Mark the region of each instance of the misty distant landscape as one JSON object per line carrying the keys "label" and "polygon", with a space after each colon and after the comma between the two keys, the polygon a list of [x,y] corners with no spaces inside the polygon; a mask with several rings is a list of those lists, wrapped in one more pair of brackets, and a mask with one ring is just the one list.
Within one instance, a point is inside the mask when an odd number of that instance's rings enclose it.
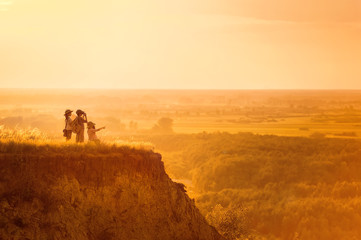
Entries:
{"label": "misty distant landscape", "polygon": [[0,93],[0,124],[7,127],[32,128],[37,128],[45,132],[54,138],[58,137],[64,124],[63,113],[67,108],[84,110],[92,120],[101,125],[106,125],[108,130],[105,134],[105,138],[131,134],[156,133],[154,127],[160,118],[168,118],[172,120],[172,128],[170,133],[228,132],[232,133],[245,132],[250,132],[258,134],[271,134],[283,136],[303,136],[308,137],[313,134],[339,138],[348,137],[356,138],[360,137],[361,123],[361,116],[360,112],[361,104],[360,91],[356,90],[261,90],[72,90],[26,90],[18,89],[8,90],[2,89]]}

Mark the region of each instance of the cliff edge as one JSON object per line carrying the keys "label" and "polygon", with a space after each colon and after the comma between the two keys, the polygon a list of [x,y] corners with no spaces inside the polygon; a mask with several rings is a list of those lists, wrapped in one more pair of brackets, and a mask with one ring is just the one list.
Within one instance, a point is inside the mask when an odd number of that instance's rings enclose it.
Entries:
{"label": "cliff edge", "polygon": [[187,196],[182,185],[174,182],[166,174],[160,154],[150,151],[133,149],[129,147],[73,145],[41,145],[22,143],[0,143],[0,239],[74,239],[78,240],[87,239],[111,240],[115,239],[134,240],[138,239],[183,240],[214,240],[223,239],[212,226],[208,225],[204,218],[195,206],[194,201]]}

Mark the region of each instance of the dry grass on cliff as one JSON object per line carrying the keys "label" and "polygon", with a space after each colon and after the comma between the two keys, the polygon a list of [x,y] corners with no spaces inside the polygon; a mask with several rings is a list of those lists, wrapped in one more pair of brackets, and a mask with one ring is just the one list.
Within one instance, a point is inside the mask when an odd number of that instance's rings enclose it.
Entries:
{"label": "dry grass on cliff", "polygon": [[82,144],[77,144],[73,142],[64,142],[66,140],[52,139],[38,129],[15,129],[5,128],[4,126],[0,126],[0,152],[32,152],[44,150],[48,151],[61,152],[73,151],[80,152],[99,153],[103,154],[115,152],[121,152],[127,149],[132,149],[148,151],[153,151],[154,147],[151,143],[139,141],[135,142],[123,141],[102,142],[101,144],[96,144],[92,142],[86,142]]}
{"label": "dry grass on cliff", "polygon": [[47,136],[37,128],[16,129],[7,128],[2,125],[0,125],[0,140],[3,141],[25,142],[44,142],[48,140]]}

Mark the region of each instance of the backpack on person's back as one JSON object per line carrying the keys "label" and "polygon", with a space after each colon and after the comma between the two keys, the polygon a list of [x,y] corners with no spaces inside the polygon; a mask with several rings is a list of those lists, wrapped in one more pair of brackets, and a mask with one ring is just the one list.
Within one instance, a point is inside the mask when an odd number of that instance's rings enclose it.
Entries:
{"label": "backpack on person's back", "polygon": [[72,128],[73,133],[77,133],[76,134],[80,133],[82,128],[81,125],[78,120],[78,117],[76,117],[71,123],[70,125]]}

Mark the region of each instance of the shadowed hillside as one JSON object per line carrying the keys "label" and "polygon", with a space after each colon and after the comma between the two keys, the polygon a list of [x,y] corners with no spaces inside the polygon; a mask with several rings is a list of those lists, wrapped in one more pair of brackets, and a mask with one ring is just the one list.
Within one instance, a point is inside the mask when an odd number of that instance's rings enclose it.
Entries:
{"label": "shadowed hillside", "polygon": [[165,172],[161,155],[151,151],[137,150],[127,147],[106,146],[42,145],[9,142],[5,143],[0,143],[0,239],[128,239],[193,239],[222,239],[213,227],[209,226],[190,198],[185,193],[183,184],[173,183]]}

